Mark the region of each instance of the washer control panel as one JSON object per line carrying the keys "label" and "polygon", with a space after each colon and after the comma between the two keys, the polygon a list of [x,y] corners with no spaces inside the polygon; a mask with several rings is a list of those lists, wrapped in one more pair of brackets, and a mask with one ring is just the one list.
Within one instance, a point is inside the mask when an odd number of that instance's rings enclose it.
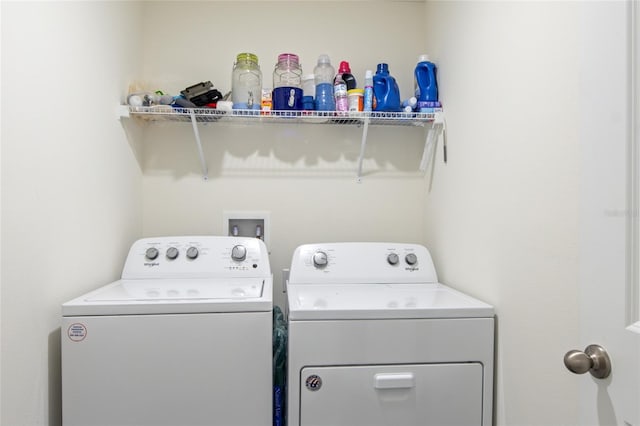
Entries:
{"label": "washer control panel", "polygon": [[289,284],[308,283],[407,283],[418,282],[422,283],[437,282],[437,275],[430,255],[425,246],[414,244],[392,243],[323,243],[321,244],[309,244],[298,247],[295,252],[292,261],[289,280]]}
{"label": "washer control panel", "polygon": [[144,238],[137,241],[132,245],[125,263],[122,279],[171,278],[246,277],[261,277],[270,276],[270,267],[266,247],[262,241],[256,238],[234,237],[200,236],[179,236],[171,237]]}

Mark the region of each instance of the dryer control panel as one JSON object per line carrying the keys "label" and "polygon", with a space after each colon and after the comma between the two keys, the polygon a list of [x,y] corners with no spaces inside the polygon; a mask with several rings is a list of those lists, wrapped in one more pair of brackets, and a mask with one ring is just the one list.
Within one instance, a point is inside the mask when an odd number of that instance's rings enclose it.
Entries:
{"label": "dryer control panel", "polygon": [[309,244],[303,245],[297,248],[293,256],[289,279],[289,284],[356,283],[370,284],[375,283],[437,283],[437,277],[433,262],[427,248],[419,244],[387,243],[331,243]]}
{"label": "dryer control panel", "polygon": [[137,241],[132,245],[125,263],[122,279],[181,278],[267,277],[271,275],[267,249],[264,242],[256,238],[216,236],[177,236],[171,237],[144,238]]}

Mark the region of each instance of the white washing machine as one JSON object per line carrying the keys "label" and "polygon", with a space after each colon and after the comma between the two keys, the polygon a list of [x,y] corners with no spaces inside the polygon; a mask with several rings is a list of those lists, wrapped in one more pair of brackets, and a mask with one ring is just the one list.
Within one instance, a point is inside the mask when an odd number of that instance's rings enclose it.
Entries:
{"label": "white washing machine", "polygon": [[201,236],[197,237],[143,238],[133,244],[127,257],[121,279],[62,305],[62,392],[63,426],[267,426],[272,424],[272,281],[267,249],[262,241],[251,238]]}
{"label": "white washing machine", "polygon": [[491,426],[492,410],[494,363],[494,310],[491,306],[439,283],[430,254],[425,247],[413,244],[381,243],[333,243],[304,245],[297,248],[293,256],[287,288],[289,336],[288,363],[288,426]]}

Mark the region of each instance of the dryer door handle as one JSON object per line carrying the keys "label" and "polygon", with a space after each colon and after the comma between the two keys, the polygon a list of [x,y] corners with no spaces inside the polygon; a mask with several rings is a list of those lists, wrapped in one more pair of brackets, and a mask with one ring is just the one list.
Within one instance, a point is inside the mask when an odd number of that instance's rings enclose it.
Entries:
{"label": "dryer door handle", "polygon": [[374,385],[376,389],[393,389],[412,388],[415,386],[414,373],[381,373],[374,376]]}

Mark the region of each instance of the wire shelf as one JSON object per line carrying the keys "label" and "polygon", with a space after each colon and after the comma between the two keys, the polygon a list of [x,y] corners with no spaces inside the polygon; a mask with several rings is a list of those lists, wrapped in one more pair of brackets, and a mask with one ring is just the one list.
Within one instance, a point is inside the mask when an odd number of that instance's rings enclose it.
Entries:
{"label": "wire shelf", "polygon": [[[159,122],[189,122],[192,126],[204,179],[208,179],[208,169],[198,128],[198,123],[221,123],[256,124],[278,123],[290,125],[292,124],[349,125],[361,127],[362,131],[360,154],[358,159],[357,178],[359,183],[362,179],[362,169],[367,140],[369,126],[414,126],[426,128],[426,136],[423,154],[419,169],[425,173],[429,161],[433,156],[436,142],[438,137],[444,130],[444,114],[442,109],[436,109],[432,112],[409,113],[403,112],[366,112],[280,111],[239,110],[223,111],[207,108],[175,108],[165,105],[145,107],[137,107],[125,105],[119,105],[118,110],[119,117],[135,117],[144,121]],[[446,138],[443,142],[446,148]]]}
{"label": "wire shelf", "polygon": [[273,123],[291,124],[295,123],[308,124],[353,125],[359,126],[368,121],[368,125],[413,126],[423,126],[434,121],[440,110],[428,113],[420,112],[357,112],[317,111],[272,111],[240,110],[224,111],[208,108],[174,108],[170,106],[161,106],[141,107],[125,106],[131,116],[138,117],[145,120],[154,121],[192,122],[194,117],[197,123],[218,122],[222,123],[226,122],[244,124],[258,123],[262,124]]}

